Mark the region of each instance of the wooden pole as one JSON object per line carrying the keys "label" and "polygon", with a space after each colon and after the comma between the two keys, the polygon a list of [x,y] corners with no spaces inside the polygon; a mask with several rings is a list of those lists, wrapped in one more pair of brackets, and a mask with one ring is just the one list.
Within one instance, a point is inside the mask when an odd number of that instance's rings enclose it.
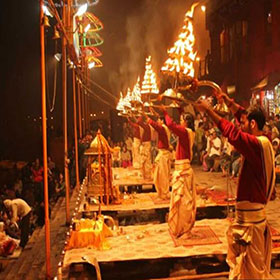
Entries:
{"label": "wooden pole", "polygon": [[42,117],[42,130],[43,152],[43,158],[44,180],[44,195],[45,217],[45,243],[46,265],[46,279],[51,279],[50,251],[50,229],[49,218],[48,183],[48,175],[47,152],[47,132],[46,109],[46,91],[45,68],[45,49],[44,26],[44,18],[43,7],[44,1],[40,0],[40,34],[41,56],[41,95]]}
{"label": "wooden pole", "polygon": [[[83,87],[81,93],[82,93],[81,97],[82,105],[82,126],[83,136],[85,135],[86,127],[85,112],[85,90]],[[84,63],[83,66],[84,68]]]}
{"label": "wooden pole", "polygon": [[76,94],[76,77],[74,67],[73,70],[73,105],[74,123],[74,130],[75,148],[75,160],[76,166],[75,164],[76,176],[76,186],[79,187],[80,185],[79,173],[79,169],[78,150],[78,144],[77,125],[77,113]]}
{"label": "wooden pole", "polygon": [[80,84],[78,81],[77,85],[78,89],[78,110],[79,126],[79,136],[81,140],[83,135],[82,130],[82,123],[81,108],[81,91]]}
{"label": "wooden pole", "polygon": [[[64,143],[64,170],[65,184],[66,206],[66,225],[70,225],[70,198],[69,200],[70,192],[69,172],[68,165],[68,139],[67,118],[67,67],[66,63],[67,59],[66,48],[66,39],[64,35],[62,38],[62,83],[63,105],[63,121]],[[64,26],[67,26],[66,3],[67,2],[63,2],[63,22]]]}
{"label": "wooden pole", "polygon": [[[87,92],[86,99],[86,104],[85,102],[86,110],[86,118],[87,130],[91,129],[90,128],[89,117],[89,97]],[[86,71],[85,73],[86,77],[85,75],[86,84],[87,88],[89,86],[88,81],[88,76],[89,72],[88,65],[85,65],[85,69]]]}

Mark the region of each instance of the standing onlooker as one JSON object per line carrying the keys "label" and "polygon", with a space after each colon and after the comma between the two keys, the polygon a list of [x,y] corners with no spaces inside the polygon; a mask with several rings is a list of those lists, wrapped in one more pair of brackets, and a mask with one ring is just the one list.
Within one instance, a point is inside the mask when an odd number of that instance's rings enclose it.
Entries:
{"label": "standing onlooker", "polygon": [[10,200],[11,199],[8,199],[4,200],[4,205],[11,219],[11,224],[15,224],[17,227],[17,222],[21,231],[20,242],[19,246],[20,245],[23,249],[24,248],[28,241],[29,236],[30,226],[31,208],[30,207],[24,200],[20,199],[16,199]]}
{"label": "standing onlooker", "polygon": [[203,150],[204,146],[205,138],[205,133],[203,128],[203,123],[201,122],[200,121],[197,128],[195,131],[194,148],[194,152],[193,156],[194,160],[196,158],[198,163],[201,164],[200,157],[201,159],[201,154]]}
{"label": "standing onlooker", "polygon": [[199,113],[196,114],[196,119],[194,120],[194,124],[195,132],[198,128],[200,123],[203,123],[203,121],[201,117],[201,114]]}
{"label": "standing onlooker", "polygon": [[125,168],[132,166],[131,155],[131,154],[128,150],[125,144],[124,144],[121,151],[121,165],[124,169]]}

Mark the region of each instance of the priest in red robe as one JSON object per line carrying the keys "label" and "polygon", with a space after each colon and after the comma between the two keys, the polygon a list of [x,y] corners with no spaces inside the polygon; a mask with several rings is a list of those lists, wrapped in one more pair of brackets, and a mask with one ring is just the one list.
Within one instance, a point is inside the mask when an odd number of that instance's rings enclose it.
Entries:
{"label": "priest in red robe", "polygon": [[192,148],[194,140],[194,124],[192,116],[189,114],[182,113],[180,116],[180,124],[176,124],[168,114],[164,107],[162,109],[164,114],[166,125],[177,137],[175,169],[172,176],[172,189],[168,221],[169,226],[171,233],[175,238],[183,237],[190,237],[192,227],[194,226],[196,213],[196,189],[195,191],[193,172],[190,163],[192,159]]}
{"label": "priest in red robe", "polygon": [[227,261],[230,267],[230,274],[229,279],[265,279],[269,278],[271,258],[271,235],[265,212],[265,206],[268,202],[274,189],[275,179],[274,158],[273,149],[269,139],[262,135],[262,130],[265,123],[265,116],[261,108],[252,108],[246,111],[225,94],[220,94],[217,98],[222,99],[239,120],[241,128],[237,128],[234,124],[219,116],[208,103],[200,100],[197,104],[197,109],[206,113],[217,125],[229,142],[242,154],[243,158],[242,168],[240,174],[237,192],[236,211],[235,219],[228,229],[228,250]]}

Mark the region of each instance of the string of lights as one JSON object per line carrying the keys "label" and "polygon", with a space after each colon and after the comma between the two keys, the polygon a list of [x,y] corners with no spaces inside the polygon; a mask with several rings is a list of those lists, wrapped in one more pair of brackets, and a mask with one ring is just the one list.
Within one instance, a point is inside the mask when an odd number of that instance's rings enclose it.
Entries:
{"label": "string of lights", "polygon": [[106,93],[112,98],[116,101],[117,100],[119,99],[113,94],[107,90],[105,89],[100,85],[99,84],[88,77],[87,80],[87,81],[91,83],[100,89],[104,92]]}
{"label": "string of lights", "polygon": [[93,97],[97,99],[101,102],[111,107],[111,108],[115,108],[115,106],[109,103],[100,97],[89,88],[83,83],[81,81],[81,87],[83,87],[87,92],[91,93],[91,97]]}

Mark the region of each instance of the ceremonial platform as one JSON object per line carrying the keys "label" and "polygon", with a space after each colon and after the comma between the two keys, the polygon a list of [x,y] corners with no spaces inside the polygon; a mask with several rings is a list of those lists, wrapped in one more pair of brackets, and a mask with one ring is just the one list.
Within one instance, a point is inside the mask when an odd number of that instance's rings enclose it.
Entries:
{"label": "ceremonial platform", "polygon": [[[222,276],[226,275],[227,267],[225,263],[225,259],[227,251],[227,244],[226,233],[230,220],[228,219],[205,219],[196,222],[192,232],[192,237],[187,239],[176,240],[171,236],[168,228],[168,224],[164,223],[160,224],[150,224],[121,227],[114,231],[113,236],[108,238],[109,248],[106,250],[95,250],[90,247],[86,248],[73,249],[66,251],[64,259],[64,273],[75,272],[75,265],[84,263],[92,265],[99,272],[103,279],[147,279],[145,275],[148,273],[151,278],[163,278],[182,273],[177,271],[179,265],[187,278],[182,277],[176,279],[199,279],[198,274],[204,274],[207,267],[207,277],[202,275],[201,279],[205,279],[214,275],[218,276]],[[278,259],[279,249],[280,230],[280,226],[279,222],[274,224],[273,231],[274,246],[273,247],[273,258]],[[133,271],[127,270],[121,276],[121,270],[129,263],[128,267],[132,267]],[[276,221],[276,216],[274,213],[272,221]],[[275,206],[273,206],[269,212],[273,212]],[[133,277],[137,274],[137,278]]]}
{"label": "ceremonial platform", "polygon": [[[106,245],[103,250],[94,249],[90,244],[81,248],[73,248],[65,251],[62,267],[59,274],[62,279],[85,277],[100,279],[176,279],[205,279],[209,278],[226,279],[228,272],[228,267],[225,260],[227,252],[227,245],[226,232],[231,219],[235,214],[228,209],[234,209],[232,205],[226,201],[229,182],[218,173],[212,174],[205,179],[208,174],[203,172],[195,167],[196,183],[199,194],[197,198],[197,214],[204,211],[205,215],[197,218],[193,229],[191,238],[177,240],[170,235],[168,224],[160,218],[144,222],[135,220],[130,224],[118,223],[112,229],[112,236],[106,238]],[[98,204],[88,204],[86,213],[102,211],[102,214],[111,215],[116,221],[120,221],[120,216],[130,215],[134,214],[136,218],[146,214],[150,215],[151,211],[163,211],[168,212],[170,201],[157,199],[157,192],[123,193],[121,204],[102,205],[100,209]],[[273,264],[278,262],[280,249],[280,212],[276,201],[269,203],[267,211],[269,221],[273,228]],[[217,207],[223,208],[224,219],[218,219],[219,212]],[[82,202],[79,209],[80,216],[84,211]],[[207,210],[212,209],[212,218]]]}
{"label": "ceremonial platform", "polygon": [[[131,224],[130,219],[132,216],[136,217],[138,221],[156,221],[165,222],[165,216],[169,209],[170,200],[168,199],[163,200],[159,198],[156,192],[152,190],[153,182],[150,180],[143,180],[140,169],[126,168],[113,168],[113,183],[119,190],[120,196],[120,200],[118,204],[100,205],[96,200],[89,204],[84,198],[81,203],[78,212],[82,218],[92,217],[95,212],[101,211],[101,213],[112,216],[117,221],[121,223],[126,217],[126,221],[124,225]],[[224,218],[227,216],[227,212],[231,210],[234,203],[234,201],[227,202],[228,195],[227,190],[218,186],[206,184],[197,179],[196,187],[197,195],[197,199],[196,203],[197,209],[197,219],[207,218]],[[225,177],[222,183],[217,179],[216,184],[224,185]],[[125,189],[126,187],[135,188],[133,189]],[[141,186],[141,188],[136,188],[137,186]],[[85,198],[84,194],[82,197]]]}

